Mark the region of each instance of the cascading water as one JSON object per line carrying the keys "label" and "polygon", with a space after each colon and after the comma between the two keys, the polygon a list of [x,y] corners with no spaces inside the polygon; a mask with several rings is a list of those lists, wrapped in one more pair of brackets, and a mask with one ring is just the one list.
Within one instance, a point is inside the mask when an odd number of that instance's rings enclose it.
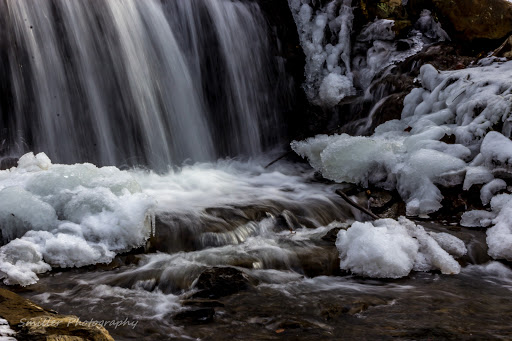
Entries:
{"label": "cascading water", "polygon": [[20,154],[29,150],[44,151],[54,160],[67,163],[88,161],[103,165],[144,164],[160,168],[179,163],[189,158],[195,161],[213,160],[223,155],[256,154],[277,134],[276,96],[269,90],[274,75],[264,20],[257,5],[223,0],[162,1],[110,0],[100,2],[55,0],[32,1],[28,0],[10,0],[0,3],[0,15],[5,31],[1,39],[7,51],[4,56],[3,79],[8,80],[8,86],[2,89],[5,96],[12,99],[9,106],[2,108],[2,154]]}

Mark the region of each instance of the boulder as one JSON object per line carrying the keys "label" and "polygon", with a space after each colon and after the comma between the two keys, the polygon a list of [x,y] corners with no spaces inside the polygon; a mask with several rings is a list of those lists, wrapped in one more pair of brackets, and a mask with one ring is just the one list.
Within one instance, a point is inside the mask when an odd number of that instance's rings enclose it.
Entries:
{"label": "boulder", "polygon": [[465,40],[485,39],[494,40],[502,39],[512,33],[512,3],[506,0],[433,0],[434,7],[445,29],[449,24],[456,35],[456,39]]}

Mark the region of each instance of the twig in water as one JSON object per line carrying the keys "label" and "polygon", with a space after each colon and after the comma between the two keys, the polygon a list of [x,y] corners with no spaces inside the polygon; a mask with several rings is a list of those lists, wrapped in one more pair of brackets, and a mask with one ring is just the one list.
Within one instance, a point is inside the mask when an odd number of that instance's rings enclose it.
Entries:
{"label": "twig in water", "polygon": [[264,167],[265,169],[269,167],[275,163],[282,159],[293,152],[293,150],[289,150],[289,151],[283,154],[276,159],[271,162]]}
{"label": "twig in water", "polygon": [[364,213],[376,220],[381,218],[369,210],[358,204],[348,197],[341,189],[338,189],[334,192],[343,198],[344,200],[352,206],[358,209]]}

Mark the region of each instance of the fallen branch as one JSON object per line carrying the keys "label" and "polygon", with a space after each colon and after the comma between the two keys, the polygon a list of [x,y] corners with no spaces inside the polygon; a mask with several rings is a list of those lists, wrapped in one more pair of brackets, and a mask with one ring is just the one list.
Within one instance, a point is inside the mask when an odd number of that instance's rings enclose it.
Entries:
{"label": "fallen branch", "polygon": [[282,159],[293,152],[293,150],[291,150],[283,154],[276,159],[271,162],[264,167],[265,169],[269,167],[275,163]]}
{"label": "fallen branch", "polygon": [[381,218],[369,210],[358,204],[348,197],[341,189],[338,189],[334,192],[343,198],[344,200],[352,206],[358,209],[364,213],[376,220]]}

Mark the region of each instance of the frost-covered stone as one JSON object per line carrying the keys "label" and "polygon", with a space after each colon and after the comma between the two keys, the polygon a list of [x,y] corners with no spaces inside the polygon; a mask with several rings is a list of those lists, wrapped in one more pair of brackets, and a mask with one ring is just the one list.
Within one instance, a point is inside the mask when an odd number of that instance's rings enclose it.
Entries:
{"label": "frost-covered stone", "polygon": [[467,227],[487,227],[492,224],[492,220],[496,217],[495,213],[482,210],[473,210],[471,211],[464,212],[461,218],[460,225]]}
{"label": "frost-covered stone", "polygon": [[47,271],[53,266],[70,267],[110,262],[117,252],[125,251],[143,244],[150,234],[152,227],[152,212],[154,201],[142,193],[139,185],[129,174],[114,167],[98,168],[92,164],[55,165],[43,154],[34,155],[30,153],[21,157],[18,167],[0,172],[0,222],[4,246],[0,247],[0,277],[8,284],[28,285],[37,282],[37,274]]}
{"label": "frost-covered stone", "polygon": [[480,196],[482,203],[482,204],[487,205],[489,204],[493,196],[499,191],[503,190],[507,188],[507,185],[505,181],[501,179],[494,179],[482,187]]}
{"label": "frost-covered stone", "polygon": [[438,269],[445,274],[455,274],[460,272],[460,266],[457,262],[446,250],[457,256],[465,254],[466,250],[463,242],[455,237],[442,234],[434,234],[434,237],[425,231],[423,227],[415,224],[409,220],[402,217],[397,221],[392,219],[382,219],[364,223],[356,222],[348,230],[340,230],[336,243],[338,249],[340,253],[340,265],[341,269],[350,271],[356,274],[370,277],[383,278],[398,278],[406,276],[413,270],[420,271],[427,271]]}

